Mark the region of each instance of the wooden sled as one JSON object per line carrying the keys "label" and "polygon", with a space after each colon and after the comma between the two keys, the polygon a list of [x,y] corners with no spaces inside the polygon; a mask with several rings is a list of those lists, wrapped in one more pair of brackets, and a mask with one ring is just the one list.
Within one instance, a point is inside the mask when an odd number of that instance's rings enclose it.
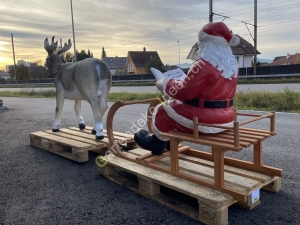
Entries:
{"label": "wooden sled", "polygon": [[[183,179],[194,183],[226,193],[234,197],[235,200],[242,205],[246,205],[249,200],[249,196],[243,192],[224,185],[224,167],[230,166],[267,175],[278,178],[282,176],[282,169],[267,166],[262,164],[262,141],[276,134],[275,129],[275,111],[264,115],[240,113],[236,111],[236,115],[233,127],[220,126],[198,123],[197,118],[194,118],[194,132],[191,134],[176,132],[163,133],[162,136],[170,138],[171,149],[158,156],[152,155],[151,153],[138,156],[139,155],[128,154],[120,149],[118,141],[115,140],[113,132],[113,119],[116,112],[119,108],[124,106],[143,103],[150,103],[147,114],[147,123],[149,131],[152,132],[152,113],[155,106],[160,103],[160,99],[145,99],[147,100],[129,101],[120,101],[113,104],[108,113],[107,120],[107,134],[112,151],[116,156],[136,163]],[[182,156],[212,161],[212,168],[214,169],[213,180],[211,181],[197,177],[190,173],[185,173],[180,170],[179,161]],[[224,156],[225,152],[230,151],[239,152],[253,145],[253,162],[240,160]],[[270,130],[264,130],[241,127],[243,125],[257,121],[266,118],[270,118]],[[198,125],[214,127],[225,129],[222,133],[214,134],[198,134]],[[180,145],[180,142],[189,142],[206,146],[211,147],[211,153],[193,149],[189,146]],[[156,163],[160,160],[167,157],[170,157],[170,166],[166,167]],[[237,116],[255,117],[245,121],[237,121]]]}

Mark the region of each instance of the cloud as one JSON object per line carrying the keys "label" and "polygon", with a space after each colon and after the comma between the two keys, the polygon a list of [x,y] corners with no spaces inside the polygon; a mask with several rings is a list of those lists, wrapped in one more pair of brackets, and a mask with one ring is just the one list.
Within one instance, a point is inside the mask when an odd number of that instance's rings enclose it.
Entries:
{"label": "cloud", "polygon": [[[183,63],[191,47],[197,40],[197,33],[208,21],[208,1],[189,0],[188,2],[183,0],[145,0],[141,1],[117,0],[104,1],[92,0],[72,0],[73,10],[76,46],[78,50],[89,49],[94,53],[94,57],[100,57],[102,47],[105,47],[108,56],[126,56],[128,51],[146,49],[158,52],[163,62],[173,64],[178,62],[180,44],[180,58]],[[13,33],[17,58],[27,57],[28,61],[44,60],[47,55],[43,47],[43,42],[46,37],[56,36],[57,41],[61,38],[65,43],[70,37],[73,41],[70,1],[57,0],[47,1],[28,0],[16,1],[2,0],[0,4],[1,19],[0,24],[0,40],[6,44],[0,43],[0,55],[8,59],[5,63],[9,64],[13,63],[11,49],[11,33]],[[275,1],[271,4],[266,0],[261,0],[258,4],[258,49],[261,53],[260,58],[273,58],[277,55],[286,54],[286,51],[294,52],[300,47],[297,43],[299,32],[297,24],[300,24],[300,19],[297,17],[300,5],[296,0],[292,0],[288,2]],[[254,8],[253,1],[239,0],[213,0],[214,21],[221,21],[225,18],[219,15],[228,16],[224,21],[232,30],[250,42],[253,42],[246,26],[241,21],[253,24],[253,18]],[[253,26],[249,25],[249,30],[253,33]],[[0,68],[3,67],[3,59],[0,63]]]}

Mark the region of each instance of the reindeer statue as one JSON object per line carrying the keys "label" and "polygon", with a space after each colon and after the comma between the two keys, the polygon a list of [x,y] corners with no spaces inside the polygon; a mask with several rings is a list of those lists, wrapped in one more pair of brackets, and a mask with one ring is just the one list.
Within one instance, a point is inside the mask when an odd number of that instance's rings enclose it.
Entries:
{"label": "reindeer statue", "polygon": [[64,46],[55,53],[57,46],[57,41],[54,43],[54,35],[50,45],[47,37],[44,42],[44,47],[48,54],[46,62],[47,66],[53,73],[56,77],[56,104],[55,119],[52,130],[54,132],[59,131],[60,121],[63,109],[64,101],[65,98],[72,100],[75,100],[75,104],[74,108],[79,121],[79,129],[82,130],[86,127],[81,112],[81,100],[85,100],[89,102],[92,108],[95,124],[92,133],[96,135],[96,141],[101,141],[104,137],[102,119],[107,107],[107,98],[111,87],[112,79],[111,71],[110,70],[106,63],[98,59],[90,58],[74,63],[65,63],[60,56],[60,54],[67,51],[71,48],[72,44],[70,40]]}

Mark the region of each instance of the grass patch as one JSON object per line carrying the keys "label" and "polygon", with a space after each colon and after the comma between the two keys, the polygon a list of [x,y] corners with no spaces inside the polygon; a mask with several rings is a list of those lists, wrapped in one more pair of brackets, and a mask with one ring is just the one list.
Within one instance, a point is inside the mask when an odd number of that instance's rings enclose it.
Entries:
{"label": "grass patch", "polygon": [[300,92],[295,92],[287,89],[283,92],[275,92],[277,93],[262,91],[264,92],[237,92],[235,96],[235,107],[239,109],[249,109],[265,111],[269,111],[274,110],[280,112],[300,112]]}
{"label": "grass patch", "polygon": [[[264,92],[237,92],[235,96],[235,102],[234,104],[237,109],[244,110],[250,110],[269,111],[274,110],[278,112],[295,112],[300,113],[300,92],[295,92],[287,89],[283,92],[275,92],[277,93],[262,91]],[[110,93],[108,100],[109,102],[113,102],[121,100],[126,101],[139,100],[159,97],[159,93],[136,93],[122,92],[120,93]],[[21,91],[17,92],[9,91],[0,91],[0,97],[21,97],[44,98],[55,98],[55,91],[34,91],[29,90],[27,91]]]}
{"label": "grass patch", "polygon": [[41,98],[54,98],[56,96],[56,92],[54,91],[43,91],[25,90],[23,91],[0,91],[0,96],[7,97],[24,97]]}

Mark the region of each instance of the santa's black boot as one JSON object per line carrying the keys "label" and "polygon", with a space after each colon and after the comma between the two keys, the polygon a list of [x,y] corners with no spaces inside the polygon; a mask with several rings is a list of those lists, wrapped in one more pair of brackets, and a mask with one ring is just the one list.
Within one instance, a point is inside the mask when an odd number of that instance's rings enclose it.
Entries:
{"label": "santa's black boot", "polygon": [[135,142],[142,148],[151,151],[153,155],[161,155],[166,148],[167,144],[165,141],[162,141],[155,136],[154,134],[150,134],[147,130],[143,129],[139,129],[136,134],[135,132],[134,138]]}

